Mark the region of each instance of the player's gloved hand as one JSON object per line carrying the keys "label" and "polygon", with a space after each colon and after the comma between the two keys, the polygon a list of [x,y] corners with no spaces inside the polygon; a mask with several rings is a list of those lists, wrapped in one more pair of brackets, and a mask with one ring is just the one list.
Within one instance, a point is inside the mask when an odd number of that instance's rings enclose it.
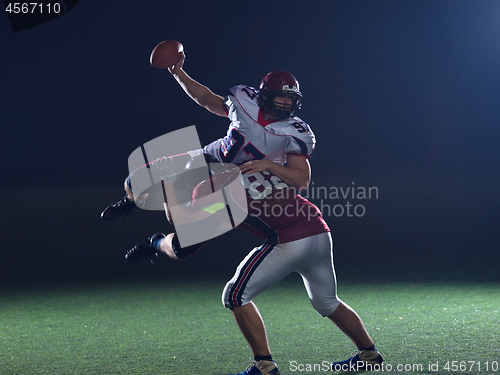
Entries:
{"label": "player's gloved hand", "polygon": [[173,183],[176,179],[176,175],[175,171],[172,157],[161,157],[150,163],[151,169],[152,172],[156,181],[168,181]]}

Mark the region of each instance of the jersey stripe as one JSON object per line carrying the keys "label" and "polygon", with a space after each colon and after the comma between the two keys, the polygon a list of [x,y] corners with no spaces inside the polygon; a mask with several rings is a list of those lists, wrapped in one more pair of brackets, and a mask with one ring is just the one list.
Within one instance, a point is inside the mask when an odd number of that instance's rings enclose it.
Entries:
{"label": "jersey stripe", "polygon": [[294,138],[298,145],[299,145],[300,149],[302,155],[308,156],[308,149],[305,143],[305,142],[298,138],[294,136],[291,137]]}
{"label": "jersey stripe", "polygon": [[260,248],[255,250],[255,251],[242,268],[236,281],[230,291],[228,298],[229,303],[231,307],[237,307],[242,305],[241,297],[246,286],[249,280],[257,268],[260,264],[265,258],[273,249],[276,245],[264,244]]}

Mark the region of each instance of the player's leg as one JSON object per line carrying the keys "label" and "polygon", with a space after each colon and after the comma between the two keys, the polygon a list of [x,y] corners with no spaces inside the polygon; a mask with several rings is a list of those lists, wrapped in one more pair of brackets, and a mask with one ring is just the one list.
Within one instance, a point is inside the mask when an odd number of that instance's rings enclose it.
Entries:
{"label": "player's leg", "polygon": [[178,239],[176,233],[172,233],[165,235],[162,233],[157,233],[144,241],[137,244],[125,254],[125,260],[133,262],[149,256],[153,262],[161,251],[173,259],[178,260],[182,260],[191,256],[203,247],[207,241],[189,246],[181,247]]}
{"label": "player's leg", "polygon": [[[143,207],[144,203],[148,196],[148,193],[142,192],[138,192],[134,193],[132,187],[132,179],[143,175],[145,170],[152,171],[151,173],[157,173],[162,176],[164,175],[168,175],[173,168],[173,164],[172,157],[163,157],[142,166],[128,176],[124,182],[124,188],[126,195],[119,201],[108,206],[101,214],[101,218],[107,221],[125,217],[133,212],[139,207]],[[191,158],[190,153],[173,156],[179,158],[177,162],[183,165],[186,164],[186,160]],[[198,155],[197,151],[193,151],[192,154],[194,156]]]}
{"label": "player's leg", "polygon": [[267,357],[272,356],[268,342],[265,326],[263,320],[257,307],[253,302],[249,303],[241,306],[231,308],[232,313],[239,328],[248,343],[254,357]]}
{"label": "player's leg", "polygon": [[367,331],[359,315],[349,306],[342,301],[341,300],[338,306],[333,313],[328,316],[331,321],[336,324],[339,329],[350,338],[358,349],[371,347],[374,343]]}
{"label": "player's leg", "polygon": [[124,184],[124,189],[126,193],[126,197],[132,202],[135,202],[134,195],[132,189],[130,180],[130,176],[129,176],[125,179]]}
{"label": "player's leg", "polygon": [[174,246],[172,243],[175,233],[171,233],[165,236],[163,233],[157,233],[147,239],[137,244],[131,249],[126,253],[125,258],[127,261],[134,262],[138,260],[148,256],[153,258],[153,261],[157,257],[159,252],[162,252],[174,259],[179,259],[175,254],[174,250]]}
{"label": "player's leg", "polygon": [[369,371],[380,371],[384,359],[376,348],[367,331],[361,319],[352,308],[342,302],[332,315],[328,316],[353,342],[357,346],[356,354],[345,360],[332,363],[332,371],[358,371],[362,370]]}
{"label": "player's leg", "polygon": [[373,343],[358,315],[353,310],[337,297],[337,290],[335,269],[333,263],[333,257],[332,250],[333,244],[329,233],[324,233],[319,235],[309,237],[300,241],[297,241],[297,245],[304,247],[310,255],[307,261],[302,264],[298,270],[302,277],[312,305],[317,312],[333,321],[354,343],[358,347],[364,347],[372,345]]}
{"label": "player's leg", "polygon": [[310,243],[303,243],[309,248],[310,258],[300,266],[299,272],[302,276],[310,299],[313,306],[321,315],[329,318],[345,334],[351,339],[358,350],[357,355],[345,361],[334,363],[332,367],[337,364],[337,368],[348,368],[352,370],[351,362],[360,362],[356,365],[356,369],[361,369],[367,365],[378,365],[382,363],[382,358],[375,348],[373,341],[367,331],[359,315],[351,308],[337,297],[336,278],[332,251],[333,245],[329,232],[304,239]]}
{"label": "player's leg", "polygon": [[272,357],[267,337],[265,325],[257,307],[252,301],[255,296],[279,282],[291,272],[288,268],[284,267],[280,253],[279,245],[264,245],[251,251],[238,267],[234,276],[226,285],[222,299],[225,306],[231,309],[236,322],[242,334],[246,340],[254,356],[254,361],[248,371],[240,374],[268,374],[279,375],[279,371]]}

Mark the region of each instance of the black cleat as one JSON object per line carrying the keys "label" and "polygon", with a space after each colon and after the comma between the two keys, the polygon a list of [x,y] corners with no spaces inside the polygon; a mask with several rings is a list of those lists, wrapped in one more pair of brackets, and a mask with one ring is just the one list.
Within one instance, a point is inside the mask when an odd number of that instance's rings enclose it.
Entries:
{"label": "black cleat", "polygon": [[147,240],[137,244],[125,254],[125,259],[130,262],[133,262],[145,257],[149,256],[151,263],[154,263],[158,256],[157,250],[153,246],[154,241],[161,238],[165,237],[165,235],[161,233],[156,233],[151,237],[147,239]]}
{"label": "black cleat", "polygon": [[125,218],[129,214],[138,209],[135,203],[129,199],[127,195],[119,201],[115,203],[108,206],[101,214],[101,218],[104,220],[115,220],[119,218]]}

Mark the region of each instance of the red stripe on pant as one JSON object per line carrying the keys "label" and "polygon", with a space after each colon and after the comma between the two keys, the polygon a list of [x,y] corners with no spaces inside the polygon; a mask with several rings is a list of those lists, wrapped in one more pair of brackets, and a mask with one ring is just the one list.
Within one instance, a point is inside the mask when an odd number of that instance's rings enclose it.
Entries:
{"label": "red stripe on pant", "polygon": [[253,267],[258,261],[266,252],[272,245],[265,245],[265,247],[260,250],[259,253],[252,261],[245,270],[243,276],[234,290],[232,298],[233,298],[232,303],[233,301],[234,306],[237,306],[237,296],[246,278],[251,271]]}

